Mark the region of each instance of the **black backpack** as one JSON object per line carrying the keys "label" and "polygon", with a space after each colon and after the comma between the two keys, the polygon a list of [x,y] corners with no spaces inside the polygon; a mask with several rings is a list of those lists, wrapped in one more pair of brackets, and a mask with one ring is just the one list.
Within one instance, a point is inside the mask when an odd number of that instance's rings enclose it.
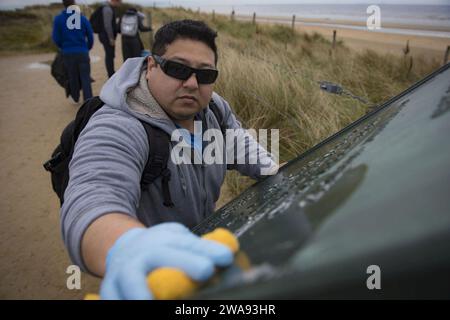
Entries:
{"label": "black backpack", "polygon": [[94,33],[101,33],[104,29],[103,18],[103,14],[102,9],[103,11],[103,6],[99,6],[91,15],[89,20],[92,27]]}
{"label": "black backpack", "polygon": [[[61,207],[64,201],[64,193],[67,187],[69,180],[69,164],[73,155],[75,144],[82,130],[84,129],[92,115],[101,108],[104,104],[99,97],[94,97],[84,102],[78,111],[74,120],[69,123],[63,131],[61,135],[60,143],[51,155],[51,159],[43,164],[45,170],[50,172],[53,189],[59,198]],[[170,142],[170,137],[166,132],[143,121],[140,121],[145,129],[149,143],[149,156],[140,181],[142,190],[146,190],[150,184],[160,176],[162,177],[163,204],[168,207],[173,207],[173,203],[171,199],[169,187],[169,182],[171,175],[170,171],[167,167],[167,163],[169,158]],[[226,132],[223,122],[223,116],[214,101],[212,99],[208,105],[213,112],[220,126],[222,133]]]}

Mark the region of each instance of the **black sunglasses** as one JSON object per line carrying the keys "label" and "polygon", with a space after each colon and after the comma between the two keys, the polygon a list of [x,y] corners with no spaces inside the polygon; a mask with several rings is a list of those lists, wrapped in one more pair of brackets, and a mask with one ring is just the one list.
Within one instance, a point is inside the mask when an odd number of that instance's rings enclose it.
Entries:
{"label": "black sunglasses", "polygon": [[211,84],[215,82],[218,76],[218,70],[212,69],[200,69],[192,68],[188,66],[174,61],[168,60],[156,55],[152,55],[156,62],[156,63],[160,65],[164,73],[174,78],[185,81],[190,78],[193,73],[195,73],[196,79],[199,84]]}

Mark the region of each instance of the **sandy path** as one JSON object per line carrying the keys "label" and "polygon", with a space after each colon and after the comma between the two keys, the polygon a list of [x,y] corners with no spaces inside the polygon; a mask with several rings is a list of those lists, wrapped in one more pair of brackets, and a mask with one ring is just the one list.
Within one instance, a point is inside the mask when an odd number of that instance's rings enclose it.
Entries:
{"label": "sandy path", "polygon": [[[97,292],[99,281],[95,278],[83,274],[81,278],[82,290],[68,290],[66,286],[67,277],[66,268],[71,264],[61,239],[59,223],[59,205],[56,195],[52,192],[49,174],[43,170],[42,163],[47,159],[58,142],[61,131],[74,116],[78,108],[66,101],[63,89],[59,87],[51,76],[49,69],[30,69],[26,67],[33,63],[53,60],[53,54],[31,55],[4,57],[0,58],[0,104],[1,108],[0,133],[1,166],[0,182],[3,187],[0,196],[0,260],[0,298],[65,299],[80,298],[84,296],[84,292]],[[91,64],[93,78],[97,80],[92,87],[95,95],[107,77],[103,60]],[[103,57],[101,45],[97,42],[91,56]],[[121,62],[116,58],[116,66]]]}

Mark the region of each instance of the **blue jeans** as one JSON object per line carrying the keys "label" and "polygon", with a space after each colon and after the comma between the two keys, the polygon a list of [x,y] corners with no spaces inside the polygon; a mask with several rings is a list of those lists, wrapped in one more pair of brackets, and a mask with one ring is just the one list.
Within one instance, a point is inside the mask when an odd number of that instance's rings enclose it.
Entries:
{"label": "blue jeans", "polygon": [[83,92],[83,99],[86,100],[92,97],[92,93],[90,71],[90,59],[88,53],[64,53],[63,56],[64,64],[68,73],[70,92],[70,94],[74,100],[78,102],[80,97],[80,88]]}

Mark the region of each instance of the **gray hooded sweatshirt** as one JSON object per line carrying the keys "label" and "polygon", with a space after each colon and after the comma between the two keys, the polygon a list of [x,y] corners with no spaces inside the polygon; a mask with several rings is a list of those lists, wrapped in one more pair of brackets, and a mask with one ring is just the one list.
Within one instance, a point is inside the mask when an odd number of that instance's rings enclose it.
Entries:
{"label": "gray hooded sweatshirt", "polygon": [[[245,175],[258,179],[261,175],[261,169],[273,168],[277,167],[270,155],[251,137],[244,140],[247,148],[247,157],[259,157],[255,164],[220,164],[175,164],[170,158],[167,165],[171,172],[170,191],[174,207],[170,208],[163,205],[161,178],[157,178],[146,191],[141,192],[140,181],[150,148],[145,130],[139,119],[159,128],[171,135],[176,128],[174,123],[151,95],[145,78],[146,58],[133,58],[127,60],[123,65],[106,83],[101,90],[100,97],[106,104],[94,114],[78,138],[72,159],[69,166],[70,178],[64,197],[65,201],[61,209],[61,224],[63,239],[73,262],[87,272],[81,254],[81,241],[84,233],[91,223],[102,215],[115,212],[127,214],[137,219],[148,227],[159,223],[171,221],[179,222],[191,228],[213,213],[227,169],[234,169]],[[239,129],[241,125],[224,99],[213,92],[213,98],[222,114],[226,128]],[[202,129],[221,128],[213,112],[207,107],[196,115],[196,119],[203,121],[207,128]],[[257,145],[256,155],[251,153],[251,146]],[[174,140],[171,144],[171,150],[178,142]],[[229,150],[222,151],[229,157]]]}

